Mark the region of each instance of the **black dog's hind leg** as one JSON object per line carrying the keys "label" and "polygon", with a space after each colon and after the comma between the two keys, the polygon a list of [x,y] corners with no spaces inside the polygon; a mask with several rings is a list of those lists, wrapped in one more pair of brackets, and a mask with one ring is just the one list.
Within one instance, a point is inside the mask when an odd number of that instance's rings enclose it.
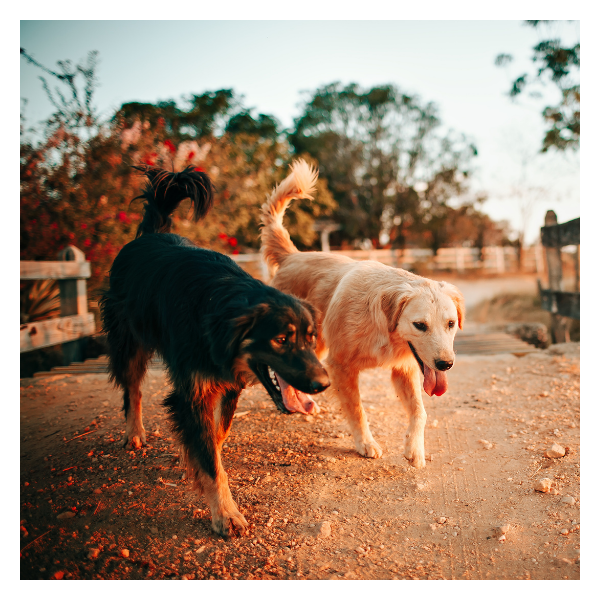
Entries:
{"label": "black dog's hind leg", "polygon": [[233,499],[228,484],[227,475],[222,465],[220,451],[223,443],[229,431],[237,402],[241,390],[204,390],[189,394],[176,390],[163,401],[169,413],[176,433],[182,446],[189,478],[194,481],[199,492],[203,492],[210,507],[212,518],[212,528],[217,534],[227,537],[233,528],[244,532],[248,524]]}
{"label": "black dog's hind leg", "polygon": [[111,380],[115,381],[123,390],[123,409],[126,419],[126,431],[124,439],[124,447],[128,444],[137,449],[146,443],[146,435],[142,418],[142,404],[141,383],[146,373],[148,360],[150,359],[151,352],[146,351],[120,323],[112,323],[113,327],[107,330],[110,360],[109,367]]}

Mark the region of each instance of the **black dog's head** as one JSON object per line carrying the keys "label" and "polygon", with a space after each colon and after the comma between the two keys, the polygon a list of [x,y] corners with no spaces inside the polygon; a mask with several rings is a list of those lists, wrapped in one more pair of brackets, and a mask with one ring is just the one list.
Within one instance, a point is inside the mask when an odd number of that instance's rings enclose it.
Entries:
{"label": "black dog's head", "polygon": [[273,289],[273,293],[259,303],[244,310],[242,314],[228,321],[228,332],[222,331],[228,341],[227,356],[220,354],[224,339],[214,341],[212,348],[213,359],[222,364],[231,361],[234,371],[251,371],[265,388],[278,408],[284,413],[295,412],[309,413],[314,402],[304,395],[321,393],[330,385],[328,374],[315,355],[317,334],[314,310],[309,304]]}

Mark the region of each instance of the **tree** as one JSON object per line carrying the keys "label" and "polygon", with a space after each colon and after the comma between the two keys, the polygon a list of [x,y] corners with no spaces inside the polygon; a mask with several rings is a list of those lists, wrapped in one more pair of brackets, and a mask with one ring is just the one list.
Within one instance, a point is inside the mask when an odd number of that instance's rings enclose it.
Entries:
{"label": "tree", "polygon": [[[580,42],[570,46],[563,44],[559,38],[543,40],[533,47],[532,62],[538,66],[536,74],[525,73],[514,79],[509,95],[513,99],[523,94],[525,90],[530,90],[530,96],[538,98],[542,96],[539,90],[550,83],[558,88],[560,95],[560,103],[553,105],[547,105],[541,113],[548,125],[542,144],[541,153],[553,148],[560,151],[579,148],[580,134],[580,85],[579,80],[580,58]],[[501,67],[509,64],[514,58],[508,54],[500,54],[496,57],[495,64]],[[551,21],[524,21],[529,26],[536,28],[547,26]]]}
{"label": "tree", "polygon": [[[21,183],[20,206],[22,260],[55,259],[57,252],[68,243],[80,247],[92,263],[91,292],[101,286],[118,251],[133,238],[140,219],[142,200],[132,203],[145,182],[132,165],[144,163],[178,171],[190,164],[209,173],[216,190],[215,207],[200,224],[194,224],[186,218],[186,206],[181,206],[174,218],[174,230],[204,246],[228,253],[259,249],[258,221],[260,206],[271,189],[287,174],[285,165],[291,160],[289,146],[281,137],[276,120],[267,115],[252,116],[252,111],[244,106],[231,89],[192,95],[184,107],[171,100],[154,104],[126,103],[108,119],[102,121],[93,106],[96,60],[73,67],[69,61],[58,62],[60,69],[54,71],[43,66],[22,50],[23,58],[55,79],[54,90],[44,79],[44,89],[53,96],[55,109],[36,142],[29,140],[23,119],[21,127]],[[292,222],[290,229],[295,242],[302,247],[311,246],[316,236],[312,226],[315,218],[330,215],[335,204],[325,185],[321,182],[316,200],[293,203],[289,211]]]}
{"label": "tree", "polygon": [[380,236],[401,248],[406,240],[405,228],[418,222],[426,228],[435,211],[441,215],[449,199],[463,193],[467,176],[469,160],[476,152],[474,146],[462,136],[439,133],[440,123],[435,105],[431,103],[423,104],[418,97],[406,95],[393,85],[381,85],[364,91],[354,82],[344,87],[339,83],[333,83],[315,90],[304,104],[302,115],[295,120],[295,127],[288,139],[298,155],[307,154],[315,159],[339,207],[337,217],[343,225],[338,237],[348,241],[367,238],[375,246],[380,245]]}

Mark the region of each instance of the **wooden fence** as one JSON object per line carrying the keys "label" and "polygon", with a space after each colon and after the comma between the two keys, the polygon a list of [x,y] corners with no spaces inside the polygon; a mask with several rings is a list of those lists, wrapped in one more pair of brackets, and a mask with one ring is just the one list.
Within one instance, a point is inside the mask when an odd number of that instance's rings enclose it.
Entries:
{"label": "wooden fence", "polygon": [[74,246],[69,246],[58,253],[59,261],[20,261],[20,280],[36,280],[51,279],[59,281],[60,299],[60,317],[22,324],[20,328],[20,353],[58,344],[62,344],[63,358],[66,363],[80,360],[80,339],[92,335],[96,332],[94,315],[88,311],[87,286],[86,280],[91,274],[90,263],[86,261],[84,253]]}
{"label": "wooden fence", "polygon": [[[542,244],[545,250],[549,288],[544,290],[538,277],[538,286],[541,299],[542,308],[551,313],[551,323],[552,335],[554,343],[569,342],[569,334],[568,319],[580,320],[579,258],[580,252],[580,218],[558,225],[556,213],[551,210],[546,212],[545,221],[545,226],[541,228],[541,234]],[[578,247],[573,255],[575,275],[575,291],[563,291],[563,254],[561,250],[564,246],[574,246]]]}
{"label": "wooden fence", "polygon": [[[360,250],[333,250],[331,254],[340,254],[358,260],[375,260],[390,266],[411,270],[419,268],[430,271],[450,271],[460,273],[477,271],[485,275],[504,274],[521,272],[543,274],[545,271],[543,246],[541,244],[523,249],[520,266],[516,247],[486,247],[482,249],[462,247],[439,249],[436,257],[430,249],[405,249],[404,251],[392,249]],[[264,281],[269,279],[266,266],[263,262],[261,255],[255,254],[231,255],[233,259],[252,275]]]}

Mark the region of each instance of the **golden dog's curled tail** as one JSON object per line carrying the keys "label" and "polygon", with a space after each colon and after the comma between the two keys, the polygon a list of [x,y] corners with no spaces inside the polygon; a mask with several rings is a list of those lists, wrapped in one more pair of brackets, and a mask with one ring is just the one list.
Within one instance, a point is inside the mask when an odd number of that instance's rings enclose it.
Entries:
{"label": "golden dog's curled tail", "polygon": [[317,169],[308,165],[303,159],[292,162],[290,175],[277,186],[261,208],[261,220],[262,224],[261,237],[261,249],[264,259],[272,272],[279,266],[285,257],[299,251],[291,240],[288,232],[283,225],[283,216],[288,205],[293,198],[302,198],[313,199],[312,193],[314,193],[318,176]]}

